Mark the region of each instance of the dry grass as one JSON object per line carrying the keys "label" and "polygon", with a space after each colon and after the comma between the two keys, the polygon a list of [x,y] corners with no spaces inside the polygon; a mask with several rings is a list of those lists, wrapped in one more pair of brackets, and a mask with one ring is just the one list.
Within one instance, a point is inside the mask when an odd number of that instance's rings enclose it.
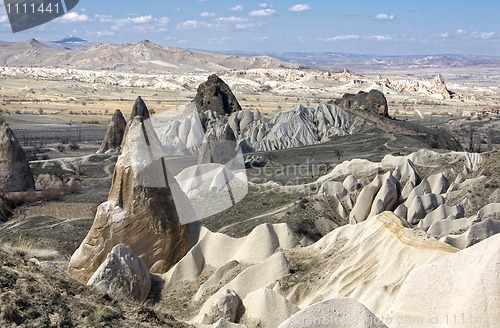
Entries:
{"label": "dry grass", "polygon": [[116,301],[109,296],[94,289],[80,284],[60,272],[43,268],[18,256],[11,255],[0,249],[0,327],[7,327],[15,326],[22,327],[180,327],[190,327],[189,325],[179,322],[170,315],[161,311],[156,311],[143,305],[124,300]]}

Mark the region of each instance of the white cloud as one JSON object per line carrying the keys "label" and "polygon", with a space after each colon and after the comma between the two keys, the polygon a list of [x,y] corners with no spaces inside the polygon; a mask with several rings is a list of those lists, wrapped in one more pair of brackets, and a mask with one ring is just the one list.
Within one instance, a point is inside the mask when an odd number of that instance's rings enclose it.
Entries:
{"label": "white cloud", "polygon": [[153,21],[153,17],[150,15],[146,15],[148,16],[141,16],[130,18],[130,22],[138,24],[142,24],[149,23]]}
{"label": "white cloud", "polygon": [[443,38],[447,38],[449,35],[449,33],[447,32],[444,32],[440,33],[440,36]]}
{"label": "white cloud", "polygon": [[260,8],[264,8],[264,9],[269,7],[270,6],[266,3],[260,3],[259,6]]}
{"label": "white cloud", "polygon": [[375,19],[380,20],[394,20],[396,17],[393,15],[392,14],[380,13],[375,16]]}
{"label": "white cloud", "polygon": [[80,14],[76,12],[70,12],[66,14],[59,18],[59,21],[65,23],[77,23],[86,22],[90,21],[90,17],[85,14]]}
{"label": "white cloud", "polygon": [[87,33],[90,35],[94,35],[99,37],[106,36],[115,36],[115,32],[111,31],[99,31],[95,32],[91,32]]}
{"label": "white cloud", "polygon": [[479,34],[482,39],[490,39],[494,37],[496,33],[494,32],[483,32]]}
{"label": "white cloud", "polygon": [[470,32],[467,31],[462,29],[458,29],[455,33],[457,37],[461,38],[462,39],[475,39],[488,40],[494,38],[494,37],[496,33],[494,32],[480,32],[476,31]]}
{"label": "white cloud", "polygon": [[201,21],[193,20],[188,20],[181,23],[177,24],[177,29],[182,29],[186,30],[193,29],[197,29],[207,27],[207,23]]}
{"label": "white cloud", "polygon": [[229,10],[232,11],[240,11],[244,10],[244,7],[241,5],[235,5],[237,6],[230,7]]}
{"label": "white cloud", "polygon": [[98,21],[102,23],[111,22],[113,21],[113,16],[111,15],[103,14],[99,14],[94,16]]}
{"label": "white cloud", "polygon": [[202,17],[212,17],[216,15],[215,13],[207,12],[203,12],[199,15]]}
{"label": "white cloud", "polygon": [[269,9],[255,10],[250,12],[249,15],[254,17],[258,17],[273,16],[276,14],[276,10],[268,8]]}
{"label": "white cloud", "polygon": [[235,23],[246,22],[250,20],[248,18],[233,16],[229,16],[231,17],[221,17],[217,19],[218,21],[225,22],[230,22]]}
{"label": "white cloud", "polygon": [[3,23],[8,21],[8,16],[6,15],[0,15],[0,23]]}
{"label": "white cloud", "polygon": [[340,35],[324,39],[324,41],[329,42],[347,41],[350,40],[356,40],[362,38],[358,35],[354,35],[350,34],[352,35]]}
{"label": "white cloud", "polygon": [[386,35],[375,35],[371,37],[373,40],[378,41],[388,41],[392,39],[392,36]]}
{"label": "white cloud", "polygon": [[289,6],[289,11],[296,12],[298,12],[307,11],[311,9],[310,5],[305,3],[303,4],[296,4],[290,7]]}
{"label": "white cloud", "polygon": [[110,15],[96,15],[95,17],[99,22],[103,23],[107,23],[111,25],[111,30],[116,31],[121,31],[130,30],[138,32],[165,32],[168,25],[171,21],[169,17],[153,17],[152,15],[134,16],[122,18],[115,18]]}

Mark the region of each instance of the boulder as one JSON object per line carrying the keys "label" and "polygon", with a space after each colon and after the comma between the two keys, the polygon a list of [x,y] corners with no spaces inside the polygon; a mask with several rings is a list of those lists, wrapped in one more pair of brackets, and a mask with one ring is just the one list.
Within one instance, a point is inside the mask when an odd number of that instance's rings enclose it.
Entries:
{"label": "boulder", "polygon": [[334,298],[318,303],[314,304],[296,313],[278,326],[278,328],[301,328],[306,327],[329,328],[384,328],[388,327],[381,320],[362,304],[353,298]]}
{"label": "boulder", "polygon": [[142,117],[137,117],[129,124],[122,151],[117,161],[108,200],[98,207],[94,222],[87,235],[71,258],[68,270],[71,276],[83,283],[87,282],[115,245],[125,243],[141,258],[152,272],[165,272],[187,253],[190,243],[190,225],[181,225],[181,221],[187,223],[194,221],[195,215],[189,201],[165,166],[161,153],[161,146],[153,129],[143,121]]}
{"label": "boulder", "polygon": [[31,169],[25,153],[18,141],[13,132],[7,124],[0,124],[0,191],[7,192],[17,192],[33,190],[35,189],[35,184]]}
{"label": "boulder", "polygon": [[122,113],[119,109],[116,109],[110,122],[103,141],[97,153],[105,153],[109,151],[120,151],[127,123]]}
{"label": "boulder", "polygon": [[207,81],[200,84],[197,90],[197,93],[193,101],[196,105],[198,112],[201,113],[207,111],[207,110],[215,112],[221,115],[229,115],[234,112],[241,111],[241,107],[236,98],[229,87],[221,78],[214,74],[213,74],[208,77]]}
{"label": "boulder", "polygon": [[205,313],[201,324],[213,324],[222,319],[228,322],[236,322],[238,318],[239,310],[242,306],[242,302],[240,298],[234,290],[226,289],[220,295],[210,309],[208,313]]}
{"label": "boulder", "polygon": [[126,244],[117,244],[111,251],[103,262],[94,273],[86,285],[92,285],[114,297],[125,297],[136,301],[143,302],[148,296],[151,286],[151,277],[148,269],[143,260],[136,256]]}
{"label": "boulder", "polygon": [[382,92],[374,89],[373,89],[368,92],[361,91],[356,94],[352,94],[346,93],[342,98],[335,101],[335,105],[343,108],[357,110],[366,110],[383,116],[388,118],[388,107],[387,100]]}
{"label": "boulder", "polygon": [[353,175],[349,175],[344,179],[343,184],[344,188],[346,189],[348,193],[353,193],[360,188],[360,184],[357,180]]}

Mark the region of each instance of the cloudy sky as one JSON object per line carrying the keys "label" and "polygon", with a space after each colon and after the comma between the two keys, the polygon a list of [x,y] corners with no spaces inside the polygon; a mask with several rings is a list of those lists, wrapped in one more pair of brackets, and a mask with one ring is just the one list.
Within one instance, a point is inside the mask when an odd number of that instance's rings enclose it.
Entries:
{"label": "cloudy sky", "polygon": [[304,2],[277,0],[262,1],[246,0],[124,0],[120,1],[98,0],[81,0],[73,12],[37,28],[14,34],[10,30],[4,6],[0,4],[0,41],[18,41],[33,38],[47,41],[60,39],[72,35],[96,42],[115,43],[128,43],[148,39],[161,45],[220,51],[234,50],[260,52],[304,51],[391,55],[406,54],[471,54],[500,55],[500,1],[488,0],[350,0],[312,0]]}

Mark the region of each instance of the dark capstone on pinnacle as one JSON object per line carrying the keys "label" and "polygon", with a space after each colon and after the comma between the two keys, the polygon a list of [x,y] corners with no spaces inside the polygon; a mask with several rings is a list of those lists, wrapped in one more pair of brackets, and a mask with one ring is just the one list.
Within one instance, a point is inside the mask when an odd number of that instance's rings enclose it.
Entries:
{"label": "dark capstone on pinnacle", "polygon": [[139,116],[146,120],[150,118],[150,114],[148,109],[142,98],[138,96],[133,106],[132,112],[131,115],[130,120],[134,120],[134,117]]}
{"label": "dark capstone on pinnacle", "polygon": [[228,86],[221,78],[214,74],[209,76],[207,81],[200,84],[197,90],[197,93],[193,101],[195,104],[199,113],[209,110],[217,113],[221,115],[229,115],[234,112],[240,111],[241,107],[236,98]]}
{"label": "dark capstone on pinnacle", "polygon": [[383,93],[377,90],[373,89],[368,92],[361,91],[356,94],[351,94],[347,93],[340,99],[335,100],[334,103],[336,105],[343,108],[357,110],[366,110],[388,117],[388,106],[387,101]]}
{"label": "dark capstone on pinnacle", "polygon": [[108,151],[120,151],[121,146],[125,132],[127,123],[122,113],[119,109],[116,109],[110,122],[103,141],[97,153],[104,153]]}

